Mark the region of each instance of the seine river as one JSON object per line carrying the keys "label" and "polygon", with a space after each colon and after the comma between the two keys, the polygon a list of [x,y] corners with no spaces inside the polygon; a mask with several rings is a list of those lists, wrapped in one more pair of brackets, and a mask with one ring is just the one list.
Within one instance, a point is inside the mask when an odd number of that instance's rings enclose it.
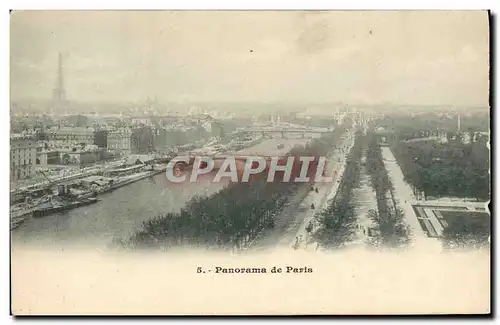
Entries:
{"label": "seine river", "polygon": [[[28,244],[36,246],[55,246],[62,249],[68,246],[91,246],[96,248],[105,247],[112,242],[113,238],[125,238],[140,227],[142,222],[166,212],[175,212],[180,210],[188,200],[197,195],[203,196],[213,194],[226,186],[222,183],[205,182],[201,183],[186,183],[173,185],[168,182],[164,173],[125,186],[99,197],[101,201],[95,204],[60,213],[39,218],[31,218],[19,227],[11,232],[13,244]],[[267,155],[278,155],[286,153],[295,145],[306,144],[307,139],[268,139],[253,147],[244,149],[240,152]],[[277,150],[277,143],[284,143],[284,148]]]}

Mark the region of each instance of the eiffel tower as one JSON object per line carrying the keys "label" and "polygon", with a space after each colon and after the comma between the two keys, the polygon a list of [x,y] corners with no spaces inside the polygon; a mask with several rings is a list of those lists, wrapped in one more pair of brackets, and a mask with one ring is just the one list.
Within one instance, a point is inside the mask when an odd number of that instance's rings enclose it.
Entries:
{"label": "eiffel tower", "polygon": [[59,115],[67,112],[67,105],[66,94],[64,86],[63,63],[62,53],[58,53],[58,65],[57,74],[56,87],[53,89],[52,100],[53,115]]}

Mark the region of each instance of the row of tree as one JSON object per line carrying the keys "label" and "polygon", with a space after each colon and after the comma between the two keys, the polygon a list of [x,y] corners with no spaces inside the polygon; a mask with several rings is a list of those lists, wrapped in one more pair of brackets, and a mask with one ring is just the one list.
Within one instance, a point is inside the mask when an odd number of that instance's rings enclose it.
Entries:
{"label": "row of tree", "polygon": [[[420,113],[417,119],[413,114],[408,114],[385,116],[384,118],[377,120],[377,124],[382,126],[397,133],[401,133],[404,132],[408,134],[412,132],[419,132],[423,130],[443,130],[449,132],[453,132],[457,131],[458,113],[436,114],[436,112],[431,111],[426,113]],[[490,129],[490,118],[488,110],[484,110],[475,112],[469,109],[468,114],[461,114],[461,130],[474,131],[486,131]]]}
{"label": "row of tree", "polygon": [[448,196],[474,198],[481,200],[490,200],[489,150],[484,144],[478,143],[465,144],[459,143],[442,144],[431,141],[425,142],[407,143],[396,140],[391,142],[391,148],[405,176],[405,180],[414,187],[416,193],[423,192],[425,197],[431,196],[436,197]]}
{"label": "row of tree", "polygon": [[370,182],[376,194],[377,206],[377,211],[373,210],[368,211],[370,218],[379,230],[373,238],[372,244],[376,246],[399,247],[407,245],[410,240],[410,236],[409,227],[405,225],[403,211],[397,205],[393,195],[393,187],[384,164],[380,145],[378,141],[378,137],[373,133],[368,132],[366,138],[366,143],[367,147],[366,154],[366,169],[370,179]]}
{"label": "row of tree", "polygon": [[241,183],[232,185],[210,197],[193,197],[179,213],[170,213],[156,217],[143,223],[142,229],[136,232],[128,241],[128,246],[137,247],[159,247],[168,248],[176,246],[191,247],[239,248],[256,236],[258,232],[265,228],[274,226],[274,218],[288,200],[286,196],[292,194],[294,189],[286,184],[268,183],[261,181],[255,181],[245,184]]}
{"label": "row of tree", "polygon": [[[488,175],[489,153],[486,146],[480,143],[463,144],[458,142],[445,144],[438,143],[434,141],[427,141],[408,143],[401,141],[401,133],[389,139],[390,145],[398,163],[402,170],[406,181],[412,186],[417,197],[423,192],[423,198],[447,196],[464,197],[472,197],[483,200],[488,200],[490,183]],[[440,236],[444,249],[469,248],[477,249],[489,246],[490,226],[490,218],[486,212],[473,216],[457,211],[453,218],[446,218],[447,224]],[[382,197],[378,198],[379,214],[375,211],[370,212],[372,220],[380,225],[381,236],[393,227],[391,219],[401,220],[395,230],[399,235],[389,237],[385,242],[398,244],[407,242],[406,230],[402,222],[404,216],[402,211],[396,207],[391,209],[389,200],[384,201]],[[382,168],[383,161],[377,159],[379,167],[370,164],[373,173],[379,173],[379,191],[393,191],[385,172]],[[388,219],[382,217],[385,211],[394,216]],[[378,242],[384,242],[383,235]],[[374,148],[377,140],[372,140]]]}
{"label": "row of tree", "polygon": [[360,177],[360,163],[362,152],[363,135],[357,132],[354,145],[346,158],[346,163],[343,176],[336,195],[330,204],[328,204],[327,208],[319,212],[315,217],[320,226],[319,230],[314,235],[315,239],[323,248],[330,249],[340,248],[350,241],[356,230],[356,221],[357,219],[353,202],[352,197],[353,190],[359,185]]}
{"label": "row of tree", "polygon": [[[130,238],[117,242],[127,248],[142,248],[149,247],[166,249],[177,246],[190,247],[201,247],[223,249],[237,249],[245,246],[257,236],[264,229],[274,226],[275,219],[291,196],[295,194],[301,186],[311,186],[305,183],[282,182],[283,172],[278,172],[274,182],[267,182],[264,174],[260,177],[253,177],[249,183],[233,183],[217,193],[209,197],[196,197],[190,200],[180,212],[164,214],[144,222],[140,230],[136,231]],[[295,147],[290,154],[294,156],[321,156],[326,154],[341,135],[342,130],[338,130],[310,143],[303,147]]]}

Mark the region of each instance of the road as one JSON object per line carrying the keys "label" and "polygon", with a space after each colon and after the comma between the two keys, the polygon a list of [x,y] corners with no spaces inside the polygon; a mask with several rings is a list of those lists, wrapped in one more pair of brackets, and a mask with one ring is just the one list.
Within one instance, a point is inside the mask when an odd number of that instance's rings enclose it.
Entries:
{"label": "road", "polygon": [[[367,239],[368,229],[369,228],[374,226],[372,220],[369,218],[368,213],[371,209],[377,211],[377,204],[375,191],[371,185],[369,176],[365,165],[362,165],[360,172],[360,186],[353,190],[353,200],[356,206],[355,209],[357,216],[357,222],[360,227],[353,241],[355,243],[364,244],[365,240]],[[366,151],[362,153],[366,155]]]}
{"label": "road", "polygon": [[[310,206],[312,202],[317,207],[317,211],[320,211],[326,208],[329,203],[334,199],[339,188],[345,168],[345,164],[347,156],[354,144],[354,137],[352,133],[344,139],[340,148],[344,148],[344,152],[336,151],[332,156],[330,164],[331,169],[327,171],[328,175],[333,175],[333,183],[324,183],[314,184],[314,187],[320,188],[319,193],[311,192],[304,200],[306,205]],[[289,236],[282,238],[280,244],[291,246],[289,247],[300,249],[312,249],[316,248],[316,244],[311,240],[310,235],[316,231],[315,217],[316,211],[312,212],[307,210],[303,212],[303,216],[299,215],[299,219],[303,219],[295,234],[295,236],[290,238]],[[309,223],[313,227],[309,233],[307,230]]]}
{"label": "road", "polygon": [[[313,188],[318,188],[318,193],[312,191],[307,187],[303,187],[291,200],[289,204],[276,219],[275,228],[266,230],[259,234],[251,244],[249,249],[252,251],[259,251],[273,249],[280,247],[292,247],[295,243],[295,238],[302,236],[304,245],[307,231],[305,229],[310,221],[314,219],[315,212],[325,205],[327,199],[335,193],[338,186],[346,156],[346,155],[355,140],[351,132],[347,137],[346,135],[336,147],[341,148],[345,151],[336,150],[331,154],[326,165],[326,175],[335,177],[332,183],[317,183],[313,184]],[[313,211],[310,207],[313,202],[316,208]]]}
{"label": "road", "polygon": [[406,224],[411,227],[412,246],[419,248],[429,248],[442,250],[436,239],[427,237],[427,236],[421,227],[412,206],[412,202],[416,201],[411,187],[405,182],[403,174],[392,152],[389,147],[382,147],[382,152],[385,168],[387,169],[389,177],[394,187],[394,193],[397,204],[404,211]]}

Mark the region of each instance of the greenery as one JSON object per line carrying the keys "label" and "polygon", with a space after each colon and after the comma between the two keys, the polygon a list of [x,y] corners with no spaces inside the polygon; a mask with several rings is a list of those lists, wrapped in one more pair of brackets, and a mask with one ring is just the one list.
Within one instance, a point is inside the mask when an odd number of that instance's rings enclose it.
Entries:
{"label": "greenery", "polygon": [[397,208],[395,209],[388,209],[387,214],[383,215],[374,210],[369,210],[369,217],[378,228],[377,234],[372,239],[371,243],[375,246],[396,247],[403,247],[410,243],[410,229],[404,222],[404,213],[401,209]]}
{"label": "greenery", "polygon": [[431,141],[408,143],[394,139],[391,143],[391,148],[401,168],[407,182],[412,185],[417,198],[422,190],[425,196],[440,197],[445,196],[475,198],[483,201],[490,200],[489,149],[481,143],[463,144],[459,142],[444,144]]}
{"label": "greenery", "polygon": [[62,157],[62,163],[66,165],[71,163],[71,159],[69,154],[65,153]]}
{"label": "greenery", "polygon": [[[423,130],[427,130],[431,131],[440,130],[451,132],[457,131],[458,125],[458,117],[457,113],[436,114],[435,112],[428,112],[415,116],[412,114],[399,115],[395,114],[388,115],[377,121],[377,124],[399,134],[405,134],[411,137],[411,133],[419,133]],[[469,110],[467,114],[461,113],[461,130],[470,131],[489,131],[490,117],[487,109],[483,111],[477,110],[475,113],[474,110]],[[416,111],[409,109],[414,113]],[[472,114],[468,116],[471,112]]]}
{"label": "greenery", "polygon": [[[446,143],[442,143],[432,140],[409,142],[404,141],[411,137],[411,127],[400,128],[396,133],[387,137],[392,151],[405,177],[405,181],[413,187],[415,196],[419,199],[426,199],[447,196],[469,198],[484,201],[490,200],[489,151],[484,142],[476,142],[465,144],[460,141],[450,141]],[[488,237],[490,233],[489,218],[482,216],[460,215],[460,212],[453,212],[453,216],[446,219],[447,223],[440,238],[445,249],[461,248],[465,247],[478,248],[489,246]],[[380,236],[383,240],[377,240],[377,243],[394,244],[398,245],[406,242],[405,230],[402,213],[398,208],[390,209],[390,200],[383,200],[383,195],[378,193],[393,190],[388,184],[388,180],[379,169],[384,162],[378,161],[379,167],[372,163],[368,164],[378,179],[372,184],[376,188],[377,194],[378,211],[370,211],[371,218],[379,224]],[[391,222],[385,222],[392,219],[397,221],[396,226]],[[390,215],[388,219],[381,217],[386,214]],[[390,235],[390,230],[394,230],[394,235]],[[414,131],[418,134],[425,131]],[[442,211],[443,215],[448,212]]]}
{"label": "greenery", "polygon": [[377,211],[371,210],[369,213],[370,218],[377,227],[378,230],[377,235],[373,240],[373,244],[377,246],[396,247],[406,246],[409,242],[409,227],[405,225],[404,218],[404,212],[398,208],[393,196],[393,187],[384,164],[381,149],[376,135],[371,132],[367,134],[367,147],[366,165],[371,184],[375,191],[377,203]]}
{"label": "greenery", "polygon": [[180,213],[168,213],[144,222],[143,229],[135,233],[130,239],[129,243],[136,247],[147,247],[156,246],[171,247],[179,245],[186,247],[196,247],[200,246],[221,248],[235,246],[239,247],[254,238],[260,230],[273,226],[275,216],[287,201],[286,194],[291,194],[292,187],[284,188],[287,184],[266,183],[262,181],[257,181],[246,184],[240,183],[229,187],[208,198],[196,197],[190,200]]}
{"label": "greenery", "polygon": [[486,248],[490,246],[489,239],[491,232],[490,228],[491,220],[489,214],[466,211],[441,211],[442,215],[445,217],[447,224],[442,233],[441,241],[445,249],[468,248],[480,249],[481,248]]}
{"label": "greenery", "polygon": [[315,240],[324,248],[329,249],[342,247],[349,242],[355,232],[356,222],[355,206],[352,201],[352,194],[354,189],[359,186],[360,176],[360,163],[362,152],[363,135],[357,132],[354,145],[346,158],[346,164],[342,180],[336,195],[327,208],[316,215],[316,218],[320,226],[319,230],[314,234]]}

